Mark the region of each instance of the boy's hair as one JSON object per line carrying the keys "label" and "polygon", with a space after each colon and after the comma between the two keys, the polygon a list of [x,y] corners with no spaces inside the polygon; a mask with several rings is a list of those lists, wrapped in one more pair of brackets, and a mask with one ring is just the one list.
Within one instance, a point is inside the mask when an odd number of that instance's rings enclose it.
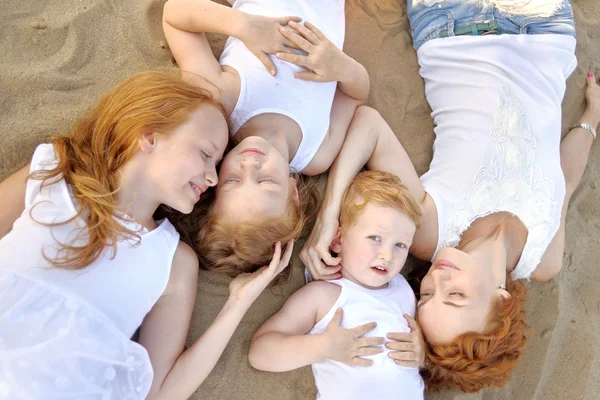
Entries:
{"label": "boy's hair", "polygon": [[452,343],[439,345],[426,343],[426,370],[422,374],[429,392],[433,392],[445,387],[458,387],[465,392],[476,392],[490,386],[503,386],[509,379],[512,370],[518,365],[530,336],[530,328],[524,321],[525,313],[522,309],[524,305],[526,296],[526,289],[520,281],[513,281],[507,276],[507,290],[512,296],[507,299],[500,299],[490,311],[487,325],[488,333],[468,332],[457,337]]}
{"label": "boy's hair", "polygon": [[225,118],[224,109],[209,89],[187,83],[173,74],[162,72],[143,72],[130,77],[104,96],[96,106],[83,118],[76,122],[65,136],[52,136],[48,139],[53,145],[57,161],[56,168],[33,172],[29,178],[43,180],[43,184],[49,184],[63,178],[70,186],[79,209],[74,217],[64,222],[48,225],[53,226],[66,224],[80,217],[85,219],[86,225],[75,239],[86,238],[85,246],[63,243],[56,260],[48,260],[53,266],[68,269],[80,269],[93,263],[106,248],[111,248],[113,257],[119,240],[139,239],[139,235],[121,224],[121,209],[117,203],[117,194],[119,190],[118,171],[139,149],[138,141],[147,131],[168,134],[187,121],[193,112],[203,105],[211,105],[217,108]]}
{"label": "boy's hair", "polygon": [[368,204],[373,203],[385,206],[391,207],[405,214],[419,227],[421,218],[421,209],[406,187],[397,176],[383,171],[365,171],[356,176],[346,191],[342,201],[340,215],[340,226],[346,227],[354,224],[362,213]]}

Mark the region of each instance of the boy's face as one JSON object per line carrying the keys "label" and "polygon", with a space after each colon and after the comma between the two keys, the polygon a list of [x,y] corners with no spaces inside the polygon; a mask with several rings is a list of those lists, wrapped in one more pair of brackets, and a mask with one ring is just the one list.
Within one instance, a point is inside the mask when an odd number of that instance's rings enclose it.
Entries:
{"label": "boy's face", "polygon": [[415,223],[408,216],[394,208],[376,204],[368,204],[352,226],[348,227],[344,226],[339,229],[339,240],[334,243],[333,250],[339,253],[342,259],[342,276],[364,287],[373,289],[385,287],[401,270],[405,262],[416,231]]}

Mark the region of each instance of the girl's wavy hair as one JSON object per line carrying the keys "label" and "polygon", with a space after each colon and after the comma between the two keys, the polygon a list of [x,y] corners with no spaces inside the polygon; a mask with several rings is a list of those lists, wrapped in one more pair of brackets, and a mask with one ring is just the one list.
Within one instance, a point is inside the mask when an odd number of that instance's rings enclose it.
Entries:
{"label": "girl's wavy hair", "polygon": [[[69,184],[79,209],[75,216],[64,222],[44,224],[48,226],[64,225],[78,218],[84,219],[86,225],[71,243],[62,243],[55,259],[50,260],[44,256],[53,266],[68,269],[79,269],[92,264],[107,247],[112,250],[111,257],[116,256],[116,242],[123,240],[133,240],[139,243],[140,237],[137,232],[123,226],[124,212],[117,204],[117,194],[119,190],[118,171],[139,149],[138,141],[145,133],[152,132],[167,134],[189,120],[192,113],[202,105],[209,104],[217,107],[224,116],[223,108],[210,90],[186,82],[171,73],[161,72],[143,72],[130,77],[104,96],[96,106],[83,118],[76,122],[65,136],[49,136],[48,141],[53,144],[57,164],[53,169],[36,171],[29,175],[31,179],[43,180],[42,185],[48,185],[63,178]],[[78,246],[82,239],[85,244]]]}
{"label": "girl's wavy hair", "polygon": [[439,345],[426,343],[426,369],[422,374],[429,392],[434,392],[445,387],[457,387],[468,393],[476,392],[491,386],[501,387],[510,379],[511,371],[518,365],[531,334],[531,330],[525,322],[525,312],[523,308],[526,298],[526,288],[520,281],[513,281],[507,276],[507,291],[511,294],[511,298],[499,300],[488,315],[487,328],[488,333],[468,332],[457,337],[452,343]]}

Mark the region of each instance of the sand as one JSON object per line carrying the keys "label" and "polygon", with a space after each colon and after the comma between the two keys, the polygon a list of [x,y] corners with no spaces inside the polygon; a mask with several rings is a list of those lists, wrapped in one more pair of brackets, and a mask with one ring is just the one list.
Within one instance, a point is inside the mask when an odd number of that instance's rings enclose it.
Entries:
{"label": "sand", "polygon": [[[26,164],[37,144],[50,134],[62,132],[106,91],[133,73],[172,66],[172,59],[163,37],[160,22],[163,0],[51,0],[36,2],[3,0],[0,22],[0,179]],[[429,399],[531,399],[558,400],[597,399],[600,395],[600,305],[598,260],[600,225],[598,195],[600,176],[600,147],[595,143],[581,188],[577,192],[569,209],[566,247],[563,272],[553,283],[530,285],[529,320],[535,332],[523,361],[505,387],[470,395],[447,392],[428,396]],[[432,157],[433,128],[411,40],[404,1],[347,0],[347,24],[346,51],[366,66],[371,76],[371,93],[368,103],[380,111],[400,138],[420,173],[425,172]],[[310,367],[279,375],[254,371],[247,362],[247,351],[251,335],[259,325],[282,305],[286,297],[303,284],[300,263],[296,258],[292,280],[276,290],[266,292],[251,308],[213,372],[192,399],[270,399],[285,400],[314,398],[315,391]],[[573,0],[573,5],[578,31],[578,68],[569,80],[564,105],[563,128],[571,125],[580,115],[584,106],[583,90],[588,70],[600,73],[600,4],[595,0]],[[197,302],[188,342],[193,342],[213,320],[227,297],[227,279],[201,272]],[[220,54],[225,38],[210,36],[214,51]]]}

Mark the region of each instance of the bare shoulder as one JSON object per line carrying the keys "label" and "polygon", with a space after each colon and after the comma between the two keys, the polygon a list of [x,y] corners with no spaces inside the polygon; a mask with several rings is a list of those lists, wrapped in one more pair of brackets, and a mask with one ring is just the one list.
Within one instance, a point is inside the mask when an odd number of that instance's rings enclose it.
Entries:
{"label": "bare shoulder", "polygon": [[310,299],[311,302],[316,303],[318,307],[317,310],[316,321],[320,321],[332,308],[340,296],[342,289],[339,285],[323,281],[313,281],[305,286],[306,292],[306,299]]}
{"label": "bare shoulder", "polygon": [[197,286],[199,262],[196,254],[190,246],[180,241],[174,255],[172,263],[169,281],[165,294],[171,293],[193,284],[193,288]]}
{"label": "bare shoulder", "polygon": [[422,217],[421,224],[415,235],[410,251],[412,255],[422,260],[430,261],[433,257],[437,246],[438,238],[438,215],[435,203],[430,195],[426,193],[425,197],[421,205]]}

